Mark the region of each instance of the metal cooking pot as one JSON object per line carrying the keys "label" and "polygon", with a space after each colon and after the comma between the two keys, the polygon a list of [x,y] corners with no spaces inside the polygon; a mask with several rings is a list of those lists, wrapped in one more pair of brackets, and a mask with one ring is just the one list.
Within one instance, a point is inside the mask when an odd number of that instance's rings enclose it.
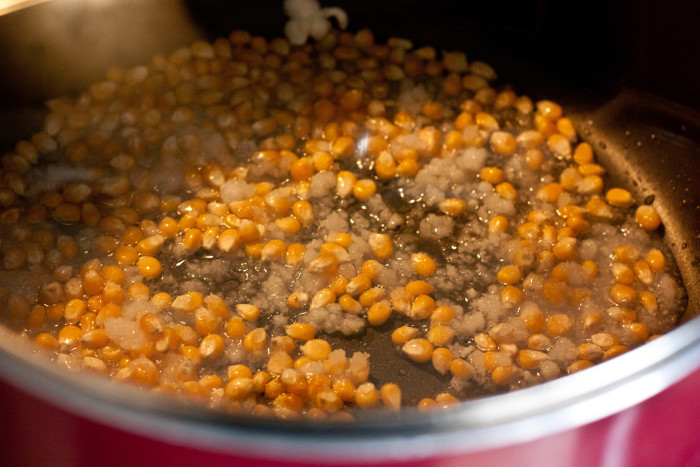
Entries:
{"label": "metal cooking pot", "polygon": [[[700,175],[700,114],[699,65],[692,51],[671,47],[678,42],[697,49],[700,35],[682,27],[696,7],[690,1],[669,12],[651,2],[635,3],[634,14],[624,14],[626,4],[580,3],[576,12],[563,11],[555,2],[524,2],[517,6],[454,1],[430,5],[412,0],[394,4],[337,1],[349,14],[352,30],[370,26],[378,37],[401,36],[447,49],[462,49],[500,70],[500,82],[514,82],[520,92],[560,101],[586,141],[591,142],[614,183],[629,188],[638,200],[651,195],[664,222],[664,238],[674,255],[690,299],[680,327],[644,346],[584,372],[511,393],[464,402],[453,410],[426,415],[408,409],[399,416],[371,410],[352,424],[313,424],[218,415],[130,387],[123,387],[93,376],[65,373],[32,353],[27,344],[0,327],[0,413],[4,414],[0,438],[5,441],[0,456],[1,465],[144,465],[195,462],[215,465],[249,461],[258,465],[268,462],[460,464],[464,462],[552,465],[700,464],[700,449],[691,426],[700,416],[700,276],[700,192],[695,181]],[[0,42],[11,45],[0,52],[7,79],[0,87],[0,144],[8,144],[31,133],[40,121],[39,102],[54,95],[78,91],[99,78],[109,64],[128,66],[146,61],[153,53],[186,45],[198,37],[217,37],[238,26],[273,37],[281,33],[284,20],[280,6],[210,1],[184,3],[160,0],[144,2],[71,2],[58,0],[0,16]],[[645,41],[646,34],[665,32],[658,40],[667,47]],[[79,78],[66,68],[80,69]]]}

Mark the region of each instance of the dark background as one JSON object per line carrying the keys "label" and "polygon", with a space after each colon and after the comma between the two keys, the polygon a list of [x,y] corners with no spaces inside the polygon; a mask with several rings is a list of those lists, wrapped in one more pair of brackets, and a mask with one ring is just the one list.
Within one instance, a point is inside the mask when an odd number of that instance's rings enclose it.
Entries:
{"label": "dark background", "polygon": [[[393,36],[412,38],[416,45],[432,45],[449,50],[463,49],[471,59],[482,59],[493,65],[507,81],[527,84],[527,75],[532,75],[533,81],[556,75],[571,83],[606,88],[624,85],[643,89],[700,109],[700,1],[581,1],[532,0],[512,1],[474,1],[468,0],[446,1],[403,0],[399,1],[357,1],[338,0],[324,3],[341,6],[349,14],[351,31],[368,26],[380,40]],[[248,12],[237,17],[235,21],[247,29],[261,33],[281,30],[285,20],[278,9],[269,9],[269,2],[246,6]],[[230,3],[214,0],[193,0],[187,5],[195,18],[215,35],[225,34],[231,23],[230,17],[220,14],[222,6]]]}
{"label": "dark background", "polygon": [[[621,86],[639,88],[700,110],[700,1],[585,1],[527,0],[373,1],[331,0],[320,2],[327,6],[340,6],[348,12],[352,32],[369,26],[381,41],[391,36],[408,37],[417,45],[434,45],[439,48],[466,51],[469,59],[481,59],[493,65],[506,82],[517,83],[522,92],[537,91],[545,80],[553,85],[590,89],[592,93],[611,92]],[[33,105],[55,95],[78,93],[90,83],[100,79],[109,65],[132,66],[144,62],[157,51],[166,52],[187,44],[200,35],[212,38],[227,35],[232,28],[242,28],[268,36],[281,35],[285,20],[281,1],[187,0],[106,0],[98,2],[55,0],[51,2],[0,17],[0,101],[5,107]]]}

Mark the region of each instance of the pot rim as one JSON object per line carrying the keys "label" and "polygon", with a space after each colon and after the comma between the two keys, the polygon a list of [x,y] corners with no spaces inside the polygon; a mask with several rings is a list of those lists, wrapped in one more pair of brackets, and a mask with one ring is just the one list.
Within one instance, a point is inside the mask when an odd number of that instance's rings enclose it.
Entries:
{"label": "pot rim", "polygon": [[381,410],[366,411],[354,422],[329,422],[313,423],[211,413],[201,406],[179,403],[168,398],[127,385],[120,385],[99,376],[60,369],[43,355],[32,350],[31,342],[0,326],[0,377],[28,393],[88,419],[134,433],[168,442],[232,454],[290,460],[341,461],[414,460],[437,455],[462,454],[524,442],[588,424],[627,409],[659,393],[700,368],[700,317],[696,317],[666,334],[635,350],[576,374],[512,392],[462,402],[453,409],[424,414],[414,409],[404,409],[401,415]]}

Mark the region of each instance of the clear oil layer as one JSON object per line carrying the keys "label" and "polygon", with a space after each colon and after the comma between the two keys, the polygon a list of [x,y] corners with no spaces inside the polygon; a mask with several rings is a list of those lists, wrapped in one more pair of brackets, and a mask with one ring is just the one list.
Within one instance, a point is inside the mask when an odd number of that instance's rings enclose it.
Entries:
{"label": "clear oil layer", "polygon": [[[78,97],[51,100],[44,129],[2,157],[3,321],[44,348],[66,369],[83,369],[164,392],[190,395],[218,409],[291,417],[347,416],[346,409],[416,404],[427,409],[471,397],[528,386],[578,371],[627,351],[672,328],[683,310],[685,294],[659,233],[660,221],[653,207],[605,184],[605,171],[556,102],[532,100],[496,83],[494,71],[481,62],[468,63],[462,53],[444,53],[396,40],[376,45],[370,32],[332,33],[313,45],[293,47],[280,38],[269,41],[238,31],[211,44],[200,42],[130,70],[110,69],[105,79]],[[393,371],[372,371],[387,366],[386,360],[399,359],[437,379],[403,398]],[[353,343],[369,336],[390,343],[391,355],[375,354]]]}

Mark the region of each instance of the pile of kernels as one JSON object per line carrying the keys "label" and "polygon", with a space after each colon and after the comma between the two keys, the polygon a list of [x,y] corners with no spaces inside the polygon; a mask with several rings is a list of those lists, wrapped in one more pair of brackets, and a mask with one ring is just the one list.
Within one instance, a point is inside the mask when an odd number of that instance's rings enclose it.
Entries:
{"label": "pile of kernels", "polygon": [[52,99],[43,130],[1,158],[3,321],[54,353],[57,363],[69,369],[87,369],[161,391],[192,395],[216,408],[279,416],[350,417],[347,408],[383,406],[397,411],[403,404],[400,386],[370,370],[370,361],[383,356],[332,348],[329,335],[361,335],[369,325],[386,331],[398,354],[451,380],[451,391],[438,394],[428,387],[418,408],[448,405],[477,387],[487,393],[523,387],[587,368],[641,344],[674,326],[685,296],[658,238],[659,216],[651,205],[638,205],[626,189],[604,189],[603,170],[558,104],[494,88],[495,71],[483,62],[468,63],[463,52],[438,53],[431,47],[416,48],[405,38],[376,43],[370,30],[355,34],[332,32],[317,43],[291,47],[285,39],[266,40],[239,30],[211,44],[202,41],[129,70],[109,69],[106,78],[79,97]]}

